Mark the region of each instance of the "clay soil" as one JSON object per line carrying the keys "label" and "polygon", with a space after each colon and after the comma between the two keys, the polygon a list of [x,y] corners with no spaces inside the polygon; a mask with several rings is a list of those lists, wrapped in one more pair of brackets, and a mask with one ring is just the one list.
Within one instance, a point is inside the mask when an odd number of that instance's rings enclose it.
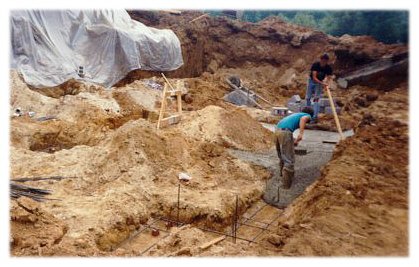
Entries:
{"label": "clay soil", "polygon": [[[284,105],[292,94],[304,95],[308,67],[323,49],[331,53],[338,74],[385,56],[407,51],[406,46],[381,44],[368,37],[333,37],[271,18],[256,24],[235,21],[225,18],[206,18],[193,24],[188,23],[200,12],[185,12],[180,16],[162,12],[144,13],[132,11],[131,16],[150,26],[173,29],[181,40],[185,66],[167,75],[174,84],[181,81],[193,101],[183,101],[183,115],[180,123],[157,131],[156,124],[159,109],[160,91],[147,86],[151,81],[164,84],[158,73],[134,71],[113,88],[107,89],[91,84],[71,81],[57,88],[40,90],[28,87],[16,71],[11,71],[11,113],[18,107],[25,111],[34,111],[36,116],[11,117],[10,161],[11,178],[63,176],[62,180],[32,181],[24,184],[51,190],[50,200],[40,203],[24,197],[11,201],[10,219],[11,223],[10,249],[13,256],[282,256],[394,255],[405,257],[408,253],[408,90],[407,79],[393,88],[384,90],[373,83],[368,86],[353,86],[345,90],[333,86],[332,91],[342,109],[341,122],[344,129],[354,129],[355,135],[339,143],[330,162],[323,168],[321,177],[285,210],[264,205],[261,198],[266,180],[273,176],[269,170],[232,156],[227,150],[234,149],[257,152],[273,149],[272,133],[263,127],[260,122],[276,122],[266,105],[266,110],[233,106],[222,99],[230,90],[224,79],[237,74],[247,86],[278,106]],[[242,219],[260,209],[249,223],[266,227],[267,231],[258,233],[254,227],[239,227],[239,236],[257,239],[255,244],[240,239],[234,244],[230,236],[206,249],[201,246],[221,235],[202,230],[208,228],[227,233],[231,226],[237,195]],[[185,225],[170,225],[155,218],[177,219],[177,202],[179,183],[181,195],[179,218]],[[333,117],[323,114],[317,128],[336,131]],[[179,182],[178,176],[183,171],[193,178],[188,182]],[[153,227],[166,230],[153,236]],[[52,115],[53,119],[41,120]]]}

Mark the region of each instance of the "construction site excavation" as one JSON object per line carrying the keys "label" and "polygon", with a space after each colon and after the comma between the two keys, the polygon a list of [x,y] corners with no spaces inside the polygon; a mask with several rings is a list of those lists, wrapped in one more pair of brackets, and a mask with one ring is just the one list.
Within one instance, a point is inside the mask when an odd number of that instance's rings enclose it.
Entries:
{"label": "construction site excavation", "polygon": [[226,11],[216,15],[199,11],[175,10],[154,11],[136,10],[121,11],[17,10],[11,12],[10,129],[10,255],[15,256],[302,256],[408,256],[408,148],[409,144],[408,127],[408,45],[403,43],[385,44],[370,36],[333,36],[316,29],[297,25],[277,16],[270,16],[253,23],[242,19],[240,12]]}

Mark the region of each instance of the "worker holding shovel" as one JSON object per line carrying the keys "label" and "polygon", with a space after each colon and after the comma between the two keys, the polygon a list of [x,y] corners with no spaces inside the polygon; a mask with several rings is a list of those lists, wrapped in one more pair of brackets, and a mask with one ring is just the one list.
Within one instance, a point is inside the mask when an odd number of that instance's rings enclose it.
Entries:
{"label": "worker holding shovel", "polygon": [[314,114],[312,122],[314,123],[318,121],[318,114],[320,109],[320,105],[319,101],[322,96],[323,87],[327,87],[333,71],[331,67],[328,63],[329,62],[329,58],[328,54],[324,54],[320,57],[320,61],[316,62],[311,66],[306,93],[306,105],[311,107],[311,98],[313,98],[313,102]]}
{"label": "worker holding shovel", "polygon": [[[275,143],[278,156],[280,160],[280,172],[282,176],[282,186],[284,189],[288,189],[291,187],[292,181],[294,177],[294,171],[295,155],[294,146],[297,146],[300,141],[302,140],[306,123],[310,122],[312,120],[314,113],[313,109],[310,107],[304,107],[301,112],[292,114],[282,119],[277,125],[275,132]],[[293,136],[293,132],[299,128],[299,133],[298,137],[294,140]]]}

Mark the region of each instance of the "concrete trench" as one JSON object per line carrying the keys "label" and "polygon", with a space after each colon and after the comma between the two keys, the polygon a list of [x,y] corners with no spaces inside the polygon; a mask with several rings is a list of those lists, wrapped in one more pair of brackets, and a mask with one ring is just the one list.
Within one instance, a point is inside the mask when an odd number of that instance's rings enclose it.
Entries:
{"label": "concrete trench", "polygon": [[[241,159],[266,168],[272,173],[272,177],[266,182],[263,198],[266,203],[273,205],[279,208],[285,208],[304,192],[305,189],[321,176],[320,170],[332,157],[335,146],[339,139],[339,134],[336,132],[313,130],[305,130],[303,139],[297,148],[307,150],[307,154],[303,155],[296,154],[295,171],[295,176],[292,185],[290,189],[282,189],[282,183],[279,170],[279,161],[275,147],[270,150],[258,153],[236,150],[230,150],[230,153],[234,156]],[[348,137],[354,134],[353,130],[344,131],[344,136]],[[262,124],[267,128],[273,131],[275,126],[270,124]],[[294,131],[294,139],[298,136],[300,130]]]}

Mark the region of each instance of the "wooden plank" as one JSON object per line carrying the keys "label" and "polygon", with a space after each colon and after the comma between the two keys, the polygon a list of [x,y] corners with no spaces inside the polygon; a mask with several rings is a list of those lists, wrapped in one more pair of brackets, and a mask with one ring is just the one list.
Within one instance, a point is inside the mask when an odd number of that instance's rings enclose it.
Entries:
{"label": "wooden plank", "polygon": [[175,124],[180,122],[181,118],[181,115],[177,114],[175,115],[173,115],[166,118],[163,118],[160,122],[160,127],[167,127],[169,125]]}
{"label": "wooden plank", "polygon": [[225,236],[221,236],[219,237],[214,239],[199,246],[200,249],[203,250],[204,250],[222,241],[227,237]]}
{"label": "wooden plank", "polygon": [[259,99],[263,101],[269,105],[271,106],[275,106],[273,104],[258,94],[254,92],[255,96],[256,94],[257,99]]}
{"label": "wooden plank", "polygon": [[179,115],[183,114],[182,113],[182,101],[181,97],[182,93],[181,91],[177,91],[177,110]]}
{"label": "wooden plank", "polygon": [[208,14],[204,14],[195,18],[188,22],[190,23],[194,22],[203,18],[207,16],[208,16]]}
{"label": "wooden plank", "polygon": [[160,12],[167,13],[175,15],[181,15],[182,13],[182,11],[178,10],[163,10]]}
{"label": "wooden plank", "polygon": [[173,97],[171,96],[176,96],[180,93],[181,96],[182,92],[183,91],[178,90],[172,91],[174,90],[169,90],[171,91],[168,91],[165,93],[167,97],[169,96]]}
{"label": "wooden plank", "polygon": [[165,84],[164,87],[162,99],[161,108],[159,114],[159,116],[157,124],[157,129],[161,128],[160,127],[161,121],[163,118],[166,107],[166,96],[167,88],[167,84]]}
{"label": "wooden plank", "polygon": [[[255,92],[256,91],[250,90],[256,97],[256,98],[261,100],[271,106],[275,106],[273,104],[266,99],[264,98],[260,95]],[[246,88],[244,89],[249,90],[247,86],[244,85],[240,88]]]}
{"label": "wooden plank", "polygon": [[171,90],[175,91],[177,90],[173,87],[164,74],[165,73],[161,73],[162,76],[171,89]]}

